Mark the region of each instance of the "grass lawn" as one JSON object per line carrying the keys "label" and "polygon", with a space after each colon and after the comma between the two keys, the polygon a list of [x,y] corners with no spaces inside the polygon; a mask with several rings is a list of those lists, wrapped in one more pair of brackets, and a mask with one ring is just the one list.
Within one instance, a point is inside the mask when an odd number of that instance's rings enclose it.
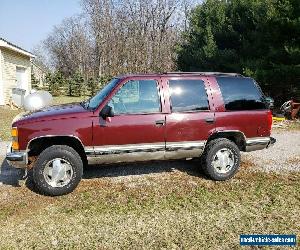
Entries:
{"label": "grass lawn", "polygon": [[240,171],[232,180],[224,182],[216,182],[206,179],[198,173],[196,162],[182,163],[188,166],[187,170],[173,170],[172,163],[158,163],[161,164],[170,164],[170,169],[158,174],[139,175],[134,177],[123,176],[119,177],[103,176],[102,169],[96,175],[88,176],[72,194],[61,197],[47,197],[41,196],[24,187],[15,188],[1,191],[0,206],[0,245],[2,249],[18,248],[22,249],[29,248],[44,249],[55,248],[80,249],[84,248],[89,249],[242,249],[239,245],[239,234],[297,234],[299,239],[300,229],[299,217],[300,205],[300,190],[299,173],[294,173],[283,175],[269,174],[250,171],[250,163],[243,163]]}
{"label": "grass lawn", "polygon": [[75,97],[63,96],[59,96],[57,97],[53,97],[53,104],[55,105],[69,103],[76,102],[80,102],[84,100],[88,99],[88,97]]}
{"label": "grass lawn", "polygon": [[[10,133],[11,123],[14,117],[18,114],[25,111],[21,110],[12,110],[7,106],[5,107],[0,107],[0,140],[10,140]],[[54,97],[53,100],[53,104],[55,105],[67,103],[78,102],[79,102],[88,98],[86,97],[72,97],[64,96],[60,96],[58,97]]]}
{"label": "grass lawn", "polygon": [[10,140],[11,136],[10,135],[11,124],[14,117],[22,111],[18,110],[12,110],[8,107],[0,107],[0,141],[3,140]]}

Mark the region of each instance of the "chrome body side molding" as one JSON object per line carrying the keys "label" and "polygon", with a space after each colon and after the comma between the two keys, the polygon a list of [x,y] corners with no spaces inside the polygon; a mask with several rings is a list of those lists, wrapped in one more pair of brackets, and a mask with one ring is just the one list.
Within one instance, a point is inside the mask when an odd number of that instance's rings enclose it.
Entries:
{"label": "chrome body side molding", "polygon": [[108,155],[113,154],[115,155],[127,153],[147,152],[152,152],[161,151],[165,150],[165,143],[147,143],[145,144],[130,144],[122,145],[110,146],[106,146],[94,147],[94,154],[97,155]]}
{"label": "chrome body side molding", "polygon": [[112,146],[90,147],[86,147],[85,150],[89,164],[113,163],[122,162],[147,161],[152,160],[158,160],[177,159],[193,157],[199,157],[202,153],[204,149],[205,145],[205,141],[194,141],[190,142],[180,142],[164,143],[133,144],[125,145]]}
{"label": "chrome body side molding", "polygon": [[112,163],[131,162],[139,162],[153,160],[164,160],[164,151],[158,151],[156,152],[138,152],[126,153],[122,153],[115,155],[116,154],[98,155],[91,155],[87,156],[88,164],[94,165],[97,164],[108,164]]}
{"label": "chrome body side molding", "polygon": [[145,161],[152,160],[163,160],[164,158],[165,143],[151,143],[149,144],[138,144],[116,145],[100,146],[90,147],[86,147],[85,150],[87,157],[88,163],[91,164],[113,163],[124,162]]}
{"label": "chrome body side molding", "polygon": [[200,157],[203,152],[205,147],[206,141],[188,141],[184,142],[167,142],[166,144],[165,159],[180,159],[187,158]]}

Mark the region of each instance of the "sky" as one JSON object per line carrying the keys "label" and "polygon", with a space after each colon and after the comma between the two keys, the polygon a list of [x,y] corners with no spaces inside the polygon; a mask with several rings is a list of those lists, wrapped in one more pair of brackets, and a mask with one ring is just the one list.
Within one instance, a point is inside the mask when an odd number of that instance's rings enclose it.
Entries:
{"label": "sky", "polygon": [[64,18],[70,17],[81,12],[80,0],[0,0],[0,37],[25,49],[30,51],[42,41],[46,38],[48,34],[52,31],[54,25],[59,25]]}

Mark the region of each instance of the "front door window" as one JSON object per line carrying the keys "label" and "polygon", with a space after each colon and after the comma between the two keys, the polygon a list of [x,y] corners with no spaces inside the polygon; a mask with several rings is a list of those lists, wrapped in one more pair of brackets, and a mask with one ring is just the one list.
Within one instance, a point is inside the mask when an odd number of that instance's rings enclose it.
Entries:
{"label": "front door window", "polygon": [[161,111],[160,102],[158,92],[157,81],[153,80],[130,80],[121,87],[110,101],[108,105],[112,107],[115,115],[128,114],[142,114],[157,113]]}

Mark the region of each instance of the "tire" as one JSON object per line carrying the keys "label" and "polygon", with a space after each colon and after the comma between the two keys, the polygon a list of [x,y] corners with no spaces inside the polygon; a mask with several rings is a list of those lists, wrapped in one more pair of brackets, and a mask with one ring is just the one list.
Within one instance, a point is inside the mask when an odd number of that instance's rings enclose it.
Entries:
{"label": "tire", "polygon": [[227,180],[234,176],[234,174],[238,171],[240,164],[241,158],[239,149],[235,143],[225,138],[218,138],[220,139],[215,139],[209,142],[208,143],[202,156],[202,168],[204,172],[209,178],[213,180],[222,181]]}
{"label": "tire", "polygon": [[39,193],[46,195],[53,196],[65,195],[71,192],[76,188],[80,181],[82,177],[83,171],[83,163],[81,158],[77,152],[72,148],[68,146],[62,145],[55,145],[45,149],[38,157],[34,164],[33,169],[32,179],[35,186]]}

